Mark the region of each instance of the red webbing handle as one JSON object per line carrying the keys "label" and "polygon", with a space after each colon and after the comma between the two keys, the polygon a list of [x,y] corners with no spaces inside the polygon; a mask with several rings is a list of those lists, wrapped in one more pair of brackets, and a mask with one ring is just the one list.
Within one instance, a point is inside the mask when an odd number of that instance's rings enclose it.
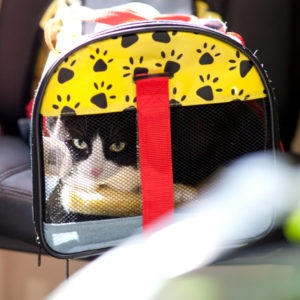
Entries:
{"label": "red webbing handle", "polygon": [[144,229],[155,220],[167,212],[171,212],[174,208],[173,178],[171,140],[170,109],[168,90],[168,77],[161,76],[157,77],[148,77],[136,80],[137,96],[138,134],[141,179],[142,197],[143,227]]}

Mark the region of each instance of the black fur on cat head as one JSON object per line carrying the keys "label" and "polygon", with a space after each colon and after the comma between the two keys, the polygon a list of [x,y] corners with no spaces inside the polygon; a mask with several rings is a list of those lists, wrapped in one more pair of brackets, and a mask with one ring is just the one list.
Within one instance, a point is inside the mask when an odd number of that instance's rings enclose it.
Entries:
{"label": "black fur on cat head", "polygon": [[[75,163],[87,159],[95,149],[94,148],[94,142],[98,136],[101,139],[103,151],[105,158],[121,166],[137,166],[137,153],[136,146],[137,142],[136,131],[136,113],[133,111],[125,111],[121,113],[111,113],[94,115],[78,116],[73,115],[69,116],[62,116],[60,122],[60,138],[67,146]],[[85,143],[87,147],[78,148],[73,145],[75,138],[80,143]],[[121,149],[122,145],[122,151],[113,151],[112,148],[115,150]]]}

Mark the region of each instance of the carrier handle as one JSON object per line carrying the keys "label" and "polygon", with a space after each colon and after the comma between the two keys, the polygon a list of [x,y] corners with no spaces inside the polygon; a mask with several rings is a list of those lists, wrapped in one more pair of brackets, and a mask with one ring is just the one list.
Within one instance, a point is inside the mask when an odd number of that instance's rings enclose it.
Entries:
{"label": "carrier handle", "polygon": [[171,135],[170,112],[168,85],[169,77],[162,73],[161,76],[140,76],[136,81],[137,103],[138,133],[140,166],[141,179],[142,201],[143,229],[146,229],[155,220],[167,213],[172,213],[174,209],[173,174],[172,163]]}

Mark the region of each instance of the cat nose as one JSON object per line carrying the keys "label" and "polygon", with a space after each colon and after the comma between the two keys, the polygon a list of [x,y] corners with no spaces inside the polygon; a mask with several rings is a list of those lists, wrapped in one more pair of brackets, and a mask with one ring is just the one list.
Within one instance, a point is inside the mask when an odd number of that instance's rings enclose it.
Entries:
{"label": "cat nose", "polygon": [[101,170],[97,169],[98,168],[93,168],[91,171],[91,175],[94,177],[99,177],[101,173]]}

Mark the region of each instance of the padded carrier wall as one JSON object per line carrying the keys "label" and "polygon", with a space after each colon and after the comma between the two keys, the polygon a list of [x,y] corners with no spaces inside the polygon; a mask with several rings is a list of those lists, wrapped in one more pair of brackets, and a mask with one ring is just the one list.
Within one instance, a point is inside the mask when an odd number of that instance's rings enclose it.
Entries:
{"label": "padded carrier wall", "polygon": [[[59,57],[43,78],[36,96],[33,117],[32,145],[34,190],[34,206],[35,222],[39,236],[47,250],[54,255],[61,257],[85,255],[116,245],[123,239],[141,230],[146,220],[150,220],[167,211],[176,209],[194,201],[203,187],[213,174],[235,159],[245,154],[258,151],[273,151],[278,148],[278,141],[273,94],[266,75],[260,64],[250,51],[232,38],[209,28],[178,22],[167,21],[151,22],[145,21],[116,27],[91,36],[75,48]],[[152,208],[160,213],[152,212]]]}

